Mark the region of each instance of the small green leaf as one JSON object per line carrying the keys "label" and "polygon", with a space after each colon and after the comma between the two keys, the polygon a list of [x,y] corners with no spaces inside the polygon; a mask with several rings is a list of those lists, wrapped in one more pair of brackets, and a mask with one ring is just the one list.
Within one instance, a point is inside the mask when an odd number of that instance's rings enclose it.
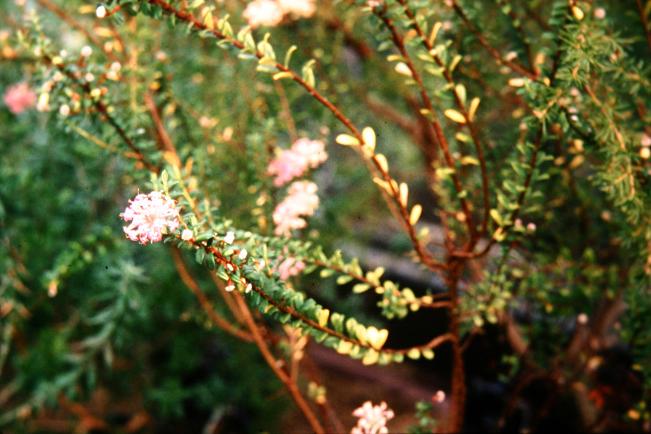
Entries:
{"label": "small green leaf", "polygon": [[206,252],[201,248],[200,248],[196,250],[195,257],[196,262],[200,264],[203,264]]}

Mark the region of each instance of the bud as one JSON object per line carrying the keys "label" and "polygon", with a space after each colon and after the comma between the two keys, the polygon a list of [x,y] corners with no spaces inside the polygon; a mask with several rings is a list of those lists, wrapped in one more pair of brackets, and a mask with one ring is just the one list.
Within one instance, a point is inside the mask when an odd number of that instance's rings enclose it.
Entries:
{"label": "bud", "polygon": [[80,53],[82,57],[87,57],[91,56],[92,52],[93,51],[91,47],[86,45],[81,49]]}
{"label": "bud", "polygon": [[594,10],[594,17],[597,19],[604,19],[606,15],[606,12],[604,8],[599,7]]}
{"label": "bud", "polygon": [[234,232],[230,231],[226,234],[226,235],[223,240],[226,244],[231,244],[234,242],[235,236]]}
{"label": "bud", "polygon": [[37,110],[40,112],[44,112],[49,111],[49,93],[41,93],[39,96],[37,103]]}
{"label": "bud", "polygon": [[107,11],[106,7],[102,4],[101,4],[97,6],[95,13],[97,18],[101,19],[105,17],[106,17],[108,11]]}
{"label": "bud", "polygon": [[440,404],[441,403],[445,400],[446,396],[445,392],[441,390],[438,390],[434,395],[432,398],[432,400],[436,403]]}
{"label": "bud", "polygon": [[70,107],[66,104],[64,104],[60,106],[59,110],[59,114],[64,117],[67,117],[70,113]]}

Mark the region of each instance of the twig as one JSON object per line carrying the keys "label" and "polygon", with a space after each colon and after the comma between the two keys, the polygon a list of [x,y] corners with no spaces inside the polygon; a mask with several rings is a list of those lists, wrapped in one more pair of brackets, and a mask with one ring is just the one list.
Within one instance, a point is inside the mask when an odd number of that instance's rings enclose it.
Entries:
{"label": "twig", "polygon": [[466,248],[467,251],[472,251],[477,242],[487,231],[487,227],[489,219],[490,206],[489,187],[488,172],[487,174],[486,160],[476,127],[468,112],[462,99],[454,85],[454,81],[450,72],[439,55],[435,54],[434,47],[418,22],[414,13],[409,7],[407,0],[398,0],[400,4],[404,7],[404,11],[408,18],[410,18],[413,26],[427,51],[439,67],[443,68],[443,75],[448,84],[450,84],[450,89],[454,97],[456,105],[466,120],[466,125],[468,129],[475,148],[480,165],[482,184],[482,192],[484,213],[482,223],[482,228],[481,232],[476,234],[472,241]]}
{"label": "twig", "polygon": [[[402,223],[406,229],[414,248],[424,265],[433,270],[441,270],[446,266],[442,263],[437,261],[427,252],[418,238],[414,226],[410,223],[409,212],[401,202],[399,189],[395,186],[392,178],[384,168],[382,162],[373,154],[370,158],[364,160],[373,171],[377,172],[384,181],[388,183],[393,201],[387,201],[398,207]],[[273,66],[280,72],[287,73],[292,80],[305,89],[305,91],[330,111],[337,120],[342,123],[357,140],[359,144],[357,148],[358,152],[362,153],[362,148],[365,142],[360,130],[328,99],[324,96],[314,87],[304,80],[302,76],[283,64],[276,62]],[[227,36],[218,30],[208,27],[191,14],[177,9],[169,3],[163,0],[148,0],[148,3],[159,7],[165,12],[184,22],[189,23],[196,29],[207,31],[217,38],[226,41],[239,50],[246,50],[244,44],[238,40]],[[264,54],[257,50],[252,53],[259,59],[264,58]]]}
{"label": "twig", "polygon": [[[107,121],[114,129],[123,141],[135,155],[136,159],[150,171],[156,173],[160,173],[160,168],[151,163],[138,147],[135,144],[125,131],[109,113],[107,107],[99,100],[91,97],[90,99],[93,105],[97,110]],[[53,65],[62,73],[72,81],[82,88],[85,93],[90,96],[92,90],[89,84],[80,80],[62,64],[54,64],[51,57],[47,55],[42,56],[46,64]]]}
{"label": "twig", "polygon": [[649,27],[647,16],[646,16],[644,7],[641,0],[636,0],[636,2],[641,21],[646,37],[648,47],[651,49],[651,31]]}
{"label": "twig", "polygon": [[110,59],[115,61],[120,60],[111,52],[104,50],[104,45],[100,39],[98,38],[96,34],[90,31],[76,20],[71,17],[68,13],[50,0],[37,0],[38,4],[47,9],[71,27],[79,31],[94,45],[102,50]]}
{"label": "twig", "polygon": [[[373,12],[380,18],[391,33],[394,44],[402,56],[406,65],[409,69],[412,77],[419,87],[419,93],[424,107],[429,113],[431,123],[434,129],[437,140],[442,151],[448,167],[454,169],[455,163],[446,138],[442,128],[436,117],[433,105],[419,73],[415,67],[405,46],[404,42],[397,29],[390,18],[386,14],[386,10],[376,8]],[[472,215],[469,204],[466,198],[461,195],[463,188],[461,181],[455,170],[452,174],[453,182],[465,217],[465,221],[470,237],[474,237],[475,231]]]}
{"label": "twig", "polygon": [[286,372],[279,367],[277,361],[270,351],[261,334],[258,326],[255,322],[248,307],[239,293],[235,293],[235,298],[242,313],[245,321],[250,330],[251,334],[263,357],[276,376],[281,380],[306,419],[316,434],[325,434],[325,430],[320,422],[300,392],[297,386],[290,378]]}
{"label": "twig", "polygon": [[220,315],[219,315],[188,270],[185,264],[178,248],[172,247],[171,254],[176,268],[182,281],[188,287],[198,300],[202,308],[213,324],[232,335],[247,342],[253,342],[253,336],[235,327],[228,321]]}
{"label": "twig", "polygon": [[164,154],[166,159],[173,165],[177,167],[181,167],[181,161],[174,145],[162,122],[158,108],[150,91],[144,93],[144,101],[154,124],[157,138],[158,139],[159,147]]}
{"label": "twig", "polygon": [[274,81],[275,88],[278,94],[281,106],[280,114],[283,119],[286,122],[291,141],[295,141],[298,139],[298,135],[295,123],[293,117],[291,113],[291,109],[284,87],[280,81]]}
{"label": "twig", "polygon": [[494,59],[496,60],[498,64],[507,66],[512,71],[527,77],[533,80],[538,80],[538,73],[529,70],[514,60],[508,60],[501,55],[499,51],[490,45],[490,44],[478,28],[472,23],[463,10],[456,1],[452,0],[452,6],[454,10],[464,23],[475,36],[479,42]]}

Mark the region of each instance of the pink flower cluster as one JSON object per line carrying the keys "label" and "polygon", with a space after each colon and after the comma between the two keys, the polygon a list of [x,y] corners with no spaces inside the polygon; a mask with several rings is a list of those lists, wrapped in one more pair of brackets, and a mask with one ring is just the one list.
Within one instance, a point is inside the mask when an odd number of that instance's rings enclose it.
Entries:
{"label": "pink flower cluster", "polygon": [[271,27],[276,26],[283,20],[283,13],[274,0],[254,0],[248,4],[243,13],[244,17],[250,26],[254,28],[262,26],[269,26]]}
{"label": "pink flower cluster", "polygon": [[278,265],[276,270],[279,274],[282,280],[286,280],[293,276],[300,274],[304,270],[305,266],[304,262],[295,258],[290,257],[285,259]]}
{"label": "pink flower cluster", "polygon": [[301,176],[310,168],[314,169],[327,160],[328,156],[325,150],[325,144],[321,141],[302,138],[293,143],[290,149],[282,150],[270,163],[267,170],[270,175],[275,176],[274,181],[274,186],[281,186],[295,178]]}
{"label": "pink flower cluster", "polygon": [[179,211],[174,201],[163,193],[158,191],[154,191],[148,194],[139,194],[133,199],[129,201],[129,205],[120,216],[129,225],[122,227],[128,239],[144,244],[160,242],[164,233],[168,231],[175,231],[179,226]]}
{"label": "pink flower cluster", "polygon": [[292,15],[298,18],[308,18],[312,16],[316,11],[316,7],[315,0],[278,0],[278,3],[281,9],[284,13]]}
{"label": "pink flower cluster", "polygon": [[273,213],[273,220],[275,224],[275,231],[276,235],[290,236],[292,230],[304,228],[307,224],[306,220],[302,217],[308,217],[314,214],[319,205],[319,199],[316,193],[318,188],[315,183],[308,181],[296,181],[289,186],[288,195],[282,202],[278,204]]}
{"label": "pink flower cluster", "polygon": [[351,434],[385,434],[389,433],[386,423],[394,417],[394,412],[388,408],[386,403],[384,401],[379,405],[373,405],[370,401],[366,401],[362,406],[353,411],[353,415],[359,418],[356,426],[351,430]]}
{"label": "pink flower cluster", "polygon": [[269,26],[271,27],[276,26],[282,22],[283,18],[287,15],[297,18],[307,18],[313,15],[316,10],[316,5],[315,0],[252,0],[247,6],[244,11],[243,16],[251,27]]}
{"label": "pink flower cluster", "polygon": [[10,86],[6,91],[3,97],[4,102],[10,111],[15,114],[19,114],[32,107],[36,104],[37,96],[27,83],[22,82]]}

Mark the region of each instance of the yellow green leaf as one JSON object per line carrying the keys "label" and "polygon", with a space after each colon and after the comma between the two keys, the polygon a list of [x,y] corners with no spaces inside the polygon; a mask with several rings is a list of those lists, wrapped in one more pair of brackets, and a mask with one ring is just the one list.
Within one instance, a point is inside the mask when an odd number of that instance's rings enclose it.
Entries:
{"label": "yellow green leaf", "polygon": [[470,156],[463,156],[460,161],[462,165],[479,165],[479,161],[474,157]]}
{"label": "yellow green leaf", "polygon": [[455,87],[455,91],[457,95],[465,107],[466,99],[466,89],[464,85],[462,84],[457,84]]}
{"label": "yellow green leaf", "polygon": [[364,345],[368,344],[367,343],[367,331],[365,327],[361,324],[357,324],[355,328],[355,335],[360,342]]}
{"label": "yellow green leaf", "polygon": [[502,226],[502,219],[498,211],[494,208],[490,210],[490,215],[496,223],[500,226]]}
{"label": "yellow green leaf", "polygon": [[428,39],[429,45],[432,46],[434,45],[436,38],[442,26],[442,22],[436,22],[432,28],[430,35]]}
{"label": "yellow green leaf", "polygon": [[458,55],[456,55],[450,64],[449,69],[450,72],[453,72],[456,67],[461,60],[462,58],[462,56]]}
{"label": "yellow green leaf", "polygon": [[275,74],[274,73],[273,78],[274,80],[278,80],[286,78],[292,78],[292,74],[288,72],[279,72]]}
{"label": "yellow green leaf", "polygon": [[359,283],[355,285],[354,284],[353,291],[355,293],[362,293],[366,291],[370,288],[370,285],[365,283]]}
{"label": "yellow green leaf", "polygon": [[318,322],[320,326],[325,327],[327,324],[330,312],[329,309],[323,309],[318,312],[317,316],[318,318]]}
{"label": "yellow green leaf", "polygon": [[342,341],[344,340],[340,341],[336,348],[336,351],[341,354],[348,354],[352,348],[352,343],[348,341]]}
{"label": "yellow green leaf", "polygon": [[378,331],[374,341],[372,344],[376,349],[380,349],[383,347],[386,342],[389,333],[387,329],[380,329]]}
{"label": "yellow green leaf", "polygon": [[520,87],[524,86],[525,82],[525,79],[520,77],[515,77],[517,78],[513,78],[509,79],[508,84],[513,87]]}
{"label": "yellow green leaf", "polygon": [[374,150],[376,146],[376,136],[374,130],[370,127],[365,127],[362,131],[362,137],[365,145],[369,147],[372,150]]}
{"label": "yellow green leaf", "polygon": [[451,120],[457,123],[464,124],[466,123],[466,119],[463,114],[462,114],[456,110],[452,109],[448,109],[444,111],[444,115]]}
{"label": "yellow green leaf", "polygon": [[388,172],[388,162],[386,158],[383,154],[375,154],[374,158],[377,163],[380,167],[380,169],[384,172]]}
{"label": "yellow green leaf", "polygon": [[370,365],[375,364],[378,360],[379,356],[378,352],[372,349],[369,349],[364,356],[361,362],[365,365]]}
{"label": "yellow green leaf", "polygon": [[350,135],[346,134],[339,134],[336,138],[336,142],[341,145],[346,146],[356,146],[360,144],[358,139]]}
{"label": "yellow green leaf", "polygon": [[506,234],[502,227],[500,227],[494,232],[493,237],[497,242],[501,242],[502,241],[506,238]]}
{"label": "yellow green leaf", "polygon": [[585,14],[584,13],[582,9],[581,9],[577,6],[573,6],[572,9],[572,13],[577,20],[580,21],[583,19]]}
{"label": "yellow green leaf", "polygon": [[408,202],[408,187],[406,183],[401,183],[399,189],[400,197],[399,195],[400,203],[404,206],[406,206]]}
{"label": "yellow green leaf", "polygon": [[422,212],[422,206],[419,204],[417,204],[412,207],[409,218],[409,222],[411,225],[415,225],[418,221],[420,219]]}
{"label": "yellow green leaf", "polygon": [[461,132],[459,132],[455,134],[455,138],[460,141],[466,143],[467,143],[471,141],[471,137],[468,136],[468,135]]}
{"label": "yellow green leaf", "polygon": [[214,24],[214,21],[212,13],[209,10],[205,15],[203,20],[203,24],[209,29],[212,29]]}
{"label": "yellow green leaf", "polygon": [[378,178],[379,177],[374,177],[373,180],[377,185],[388,193],[391,193],[390,184],[382,179]]}
{"label": "yellow green leaf", "polygon": [[471,122],[473,120],[480,103],[480,98],[476,97],[471,100],[471,101],[468,113],[468,117]]}
{"label": "yellow green leaf", "polygon": [[399,62],[395,67],[395,71],[402,75],[409,76],[407,77],[412,77],[412,72],[408,65],[407,64],[403,62]]}

